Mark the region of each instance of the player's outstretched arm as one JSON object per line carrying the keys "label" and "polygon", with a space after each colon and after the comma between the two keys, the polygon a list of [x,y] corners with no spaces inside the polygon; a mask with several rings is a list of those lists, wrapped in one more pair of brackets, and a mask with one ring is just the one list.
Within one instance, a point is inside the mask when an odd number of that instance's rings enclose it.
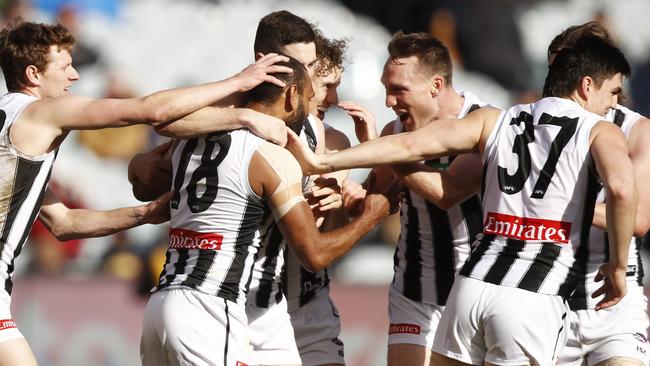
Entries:
{"label": "player's outstretched arm", "polygon": [[[650,181],[650,119],[642,117],[633,128],[628,139],[629,153],[634,168],[635,182],[646,182]],[[650,229],[650,189],[638,184],[637,189],[638,199],[637,210],[634,228],[634,236],[643,237]],[[597,204],[595,209],[593,225],[607,231],[607,225],[605,204]]]}
{"label": "player's outstretched arm", "polygon": [[608,236],[610,245],[609,254],[609,261],[601,267],[595,281],[605,280],[603,286],[593,293],[594,298],[604,294],[605,296],[596,306],[596,310],[612,306],[619,302],[626,293],[626,277],[629,246],[633,232],[637,202],[633,165],[628,155],[628,147],[624,136],[618,127],[613,124],[604,121],[598,123],[592,130],[590,137],[592,141],[590,147],[590,152],[596,164],[597,171],[603,182],[606,190],[606,213],[608,225]]}
{"label": "player's outstretched arm", "polygon": [[338,170],[417,161],[448,155],[479,151],[481,142],[489,133],[500,112],[495,109],[485,108],[459,120],[442,120],[431,123],[416,131],[387,136],[366,142],[333,154],[315,155],[298,140],[295,134],[289,136],[287,147],[299,161],[305,174],[324,173]]}
{"label": "player's outstretched arm", "polygon": [[475,153],[458,155],[446,170],[441,170],[433,168],[421,163],[400,164],[391,166],[393,173],[412,191],[443,209],[448,211],[452,206],[462,202],[480,189],[482,165],[480,156]]}
{"label": "player's outstretched arm", "polygon": [[137,226],[145,224],[158,224],[169,220],[169,201],[172,194],[169,192],[147,204],[104,211],[84,209],[71,209],[65,206],[49,189],[44,198],[39,217],[46,227],[61,241],[83,238],[105,236]]}
{"label": "player's outstretched arm", "polygon": [[286,146],[287,135],[284,121],[269,115],[246,108],[237,108],[219,107],[210,106],[201,109],[179,119],[173,120],[155,127],[156,131],[161,135],[181,139],[187,139],[214,132],[235,130],[242,128],[246,128],[260,137],[268,141],[282,146]]}
{"label": "player's outstretched arm", "polygon": [[[108,127],[117,127],[142,123],[157,125],[180,118],[220,100],[236,92],[247,91],[262,82],[270,82],[283,86],[283,82],[269,74],[280,72],[292,72],[290,68],[273,64],[276,62],[288,60],[285,56],[270,54],[263,57],[254,64],[250,65],[237,75],[224,80],[191,87],[171,89],[154,93],[141,98],[115,99],[94,99],[77,96],[65,96],[54,98],[37,100],[27,106],[11,130],[11,138],[21,152],[38,155],[51,150],[53,142],[66,131],[77,129],[98,129]],[[39,135],[38,141],[30,141],[30,137]]]}

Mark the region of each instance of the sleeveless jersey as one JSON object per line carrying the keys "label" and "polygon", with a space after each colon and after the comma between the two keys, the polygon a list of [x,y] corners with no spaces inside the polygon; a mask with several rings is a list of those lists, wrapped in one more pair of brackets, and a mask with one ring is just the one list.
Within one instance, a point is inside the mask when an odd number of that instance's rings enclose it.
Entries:
{"label": "sleeveless jersey", "polygon": [[[445,211],[405,187],[404,198],[401,203],[400,220],[401,230],[394,256],[394,278],[391,287],[413,301],[444,306],[452,286],[455,275],[469,255],[471,243],[482,230],[482,210],[479,196],[475,195]],[[473,111],[488,105],[469,92],[458,92],[464,99],[464,104],[457,118],[462,118]],[[450,156],[426,161],[425,164],[435,168],[446,169],[456,156]],[[403,127],[400,121],[396,118],[394,133],[403,133]]]}
{"label": "sleeveless jersey", "polygon": [[156,290],[171,286],[185,286],[235,302],[244,302],[249,283],[254,257],[259,247],[259,229],[265,212],[266,202],[252,191],[248,179],[248,168],[252,155],[264,141],[246,130],[223,132],[181,141],[175,149],[172,156],[174,194],[170,203],[171,218],[170,241],[165,263]]}
{"label": "sleeveless jersey", "polygon": [[20,93],[9,93],[0,97],[0,188],[0,240],[0,280],[4,285],[4,289],[10,296],[13,285],[11,277],[14,270],[14,261],[21,252],[33,224],[40,210],[42,200],[50,178],[51,172],[58,150],[39,156],[28,156],[17,151],[10,141],[9,132],[10,128],[25,108],[37,98]]}
{"label": "sleeveless jersey", "polygon": [[575,259],[585,248],[592,221],[596,196],[600,186],[590,154],[589,136],[592,128],[602,117],[588,112],[572,101],[559,98],[545,98],[533,104],[515,106],[500,115],[487,141],[483,158],[484,163],[482,197],[484,216],[484,229],[468,260],[460,271],[461,275],[504,286],[515,287],[534,292],[568,297],[576,287],[579,276],[583,270]]}
{"label": "sleeveless jersey", "polygon": [[[255,260],[252,275],[252,280],[248,300],[257,306],[266,308],[282,299],[284,286],[283,279],[283,274],[288,265],[293,269],[296,265],[304,271],[299,261],[293,262],[294,258],[288,259],[294,255],[288,255],[287,244],[273,218],[270,214],[264,220],[259,231],[261,242],[261,247]],[[317,127],[317,121],[310,114],[299,136],[302,142],[306,144],[314,151],[318,142],[316,133]],[[308,192],[311,188],[315,177],[302,177],[303,193]]]}
{"label": "sleeveless jersey", "polygon": [[[590,298],[593,292],[602,286],[602,282],[595,282],[594,278],[601,265],[609,260],[609,246],[607,232],[592,225],[589,235],[589,244],[576,259],[586,271],[585,275],[581,277],[576,290],[569,300],[569,304],[572,310],[594,309],[596,304],[601,300],[602,296],[596,299]],[[643,283],[643,268],[639,252],[641,245],[641,239],[633,236],[628,256],[627,284],[629,290],[641,291]],[[610,110],[605,119],[614,123],[620,127],[627,139],[636,122],[643,116],[620,105],[616,109]],[[605,190],[601,188],[596,202],[605,203]]]}

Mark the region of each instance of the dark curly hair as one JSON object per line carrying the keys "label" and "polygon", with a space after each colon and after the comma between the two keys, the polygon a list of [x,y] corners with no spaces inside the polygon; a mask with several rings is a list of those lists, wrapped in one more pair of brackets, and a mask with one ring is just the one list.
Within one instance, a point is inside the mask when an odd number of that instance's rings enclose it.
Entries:
{"label": "dark curly hair", "polygon": [[317,57],[318,61],[315,70],[316,75],[321,76],[327,75],[335,69],[339,69],[343,70],[343,63],[345,59],[344,54],[348,47],[348,39],[327,39],[320,30],[314,27],[314,31],[316,36],[315,40]]}

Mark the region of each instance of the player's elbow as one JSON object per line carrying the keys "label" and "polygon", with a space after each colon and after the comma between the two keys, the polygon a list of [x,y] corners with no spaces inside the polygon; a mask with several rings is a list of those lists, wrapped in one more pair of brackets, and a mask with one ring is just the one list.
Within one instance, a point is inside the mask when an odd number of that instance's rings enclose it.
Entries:
{"label": "player's elbow", "polygon": [[637,237],[642,237],[646,235],[650,229],[650,216],[649,218],[646,214],[637,211],[637,213],[634,230],[634,236]]}
{"label": "player's elbow", "polygon": [[629,205],[629,207],[636,207],[637,196],[633,176],[629,174],[627,175],[618,175],[613,177],[609,177],[608,184],[606,188],[608,193],[608,202],[611,200],[615,201],[621,204]]}
{"label": "player's elbow", "polygon": [[57,240],[62,242],[70,240],[77,239],[78,238],[72,230],[70,230],[70,225],[67,224],[61,221],[52,223],[48,227],[49,231],[54,235]]}
{"label": "player's elbow", "polygon": [[315,245],[307,245],[303,251],[300,259],[302,266],[307,270],[311,272],[317,272],[327,267],[326,259],[323,253],[321,253],[316,249]]}
{"label": "player's elbow", "polygon": [[152,97],[146,97],[142,99],[141,107],[142,109],[142,119],[147,123],[153,126],[158,126],[163,124],[167,122],[175,116],[172,114],[173,108],[169,103],[162,103],[156,102]]}

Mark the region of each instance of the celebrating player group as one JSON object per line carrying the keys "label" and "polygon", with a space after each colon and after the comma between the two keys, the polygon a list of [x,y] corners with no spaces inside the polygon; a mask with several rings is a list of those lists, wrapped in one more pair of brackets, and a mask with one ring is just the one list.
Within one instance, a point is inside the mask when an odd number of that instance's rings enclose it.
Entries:
{"label": "celebrating player group", "polygon": [[[344,72],[345,40],[330,39],[310,22],[288,11],[276,11],[260,19],[251,54],[257,60],[230,78],[196,86],[160,91],[138,99],[95,99],[69,95],[68,88],[79,78],[70,55],[75,39],[64,26],[17,21],[0,32],[0,62],[9,92],[0,97],[0,275],[5,287],[0,293],[0,365],[37,365],[33,352],[11,318],[10,305],[14,264],[37,217],[58,237],[67,239],[107,235],[142,224],[170,222],[169,241],[165,262],[145,310],[140,347],[143,366],[202,365],[345,365],[340,319],[329,293],[328,265],[348,252],[360,239],[390,214],[399,212],[401,229],[394,257],[394,277],[388,293],[388,366],[464,365],[649,365],[647,300],[643,291],[638,239],[650,229],[650,191],[640,183],[650,179],[650,120],[618,104],[624,79],[632,73],[628,62],[602,25],[592,22],[571,27],[555,37],[548,49],[548,72],[540,101],[501,109],[467,91],[454,89],[452,60],[444,43],[426,33],[393,34],[380,81],[385,86],[385,103],[397,116],[377,134],[373,114],[354,102],[338,100],[337,89]],[[73,130],[127,126],[147,123],[171,141],[132,157],[128,174],[136,198],[149,203],[106,211],[69,209],[47,187],[61,141]],[[327,124],[326,111],[336,105],[348,114],[360,144],[352,147],[346,134]],[[347,180],[347,170],[362,167],[373,168],[362,185]]]}

